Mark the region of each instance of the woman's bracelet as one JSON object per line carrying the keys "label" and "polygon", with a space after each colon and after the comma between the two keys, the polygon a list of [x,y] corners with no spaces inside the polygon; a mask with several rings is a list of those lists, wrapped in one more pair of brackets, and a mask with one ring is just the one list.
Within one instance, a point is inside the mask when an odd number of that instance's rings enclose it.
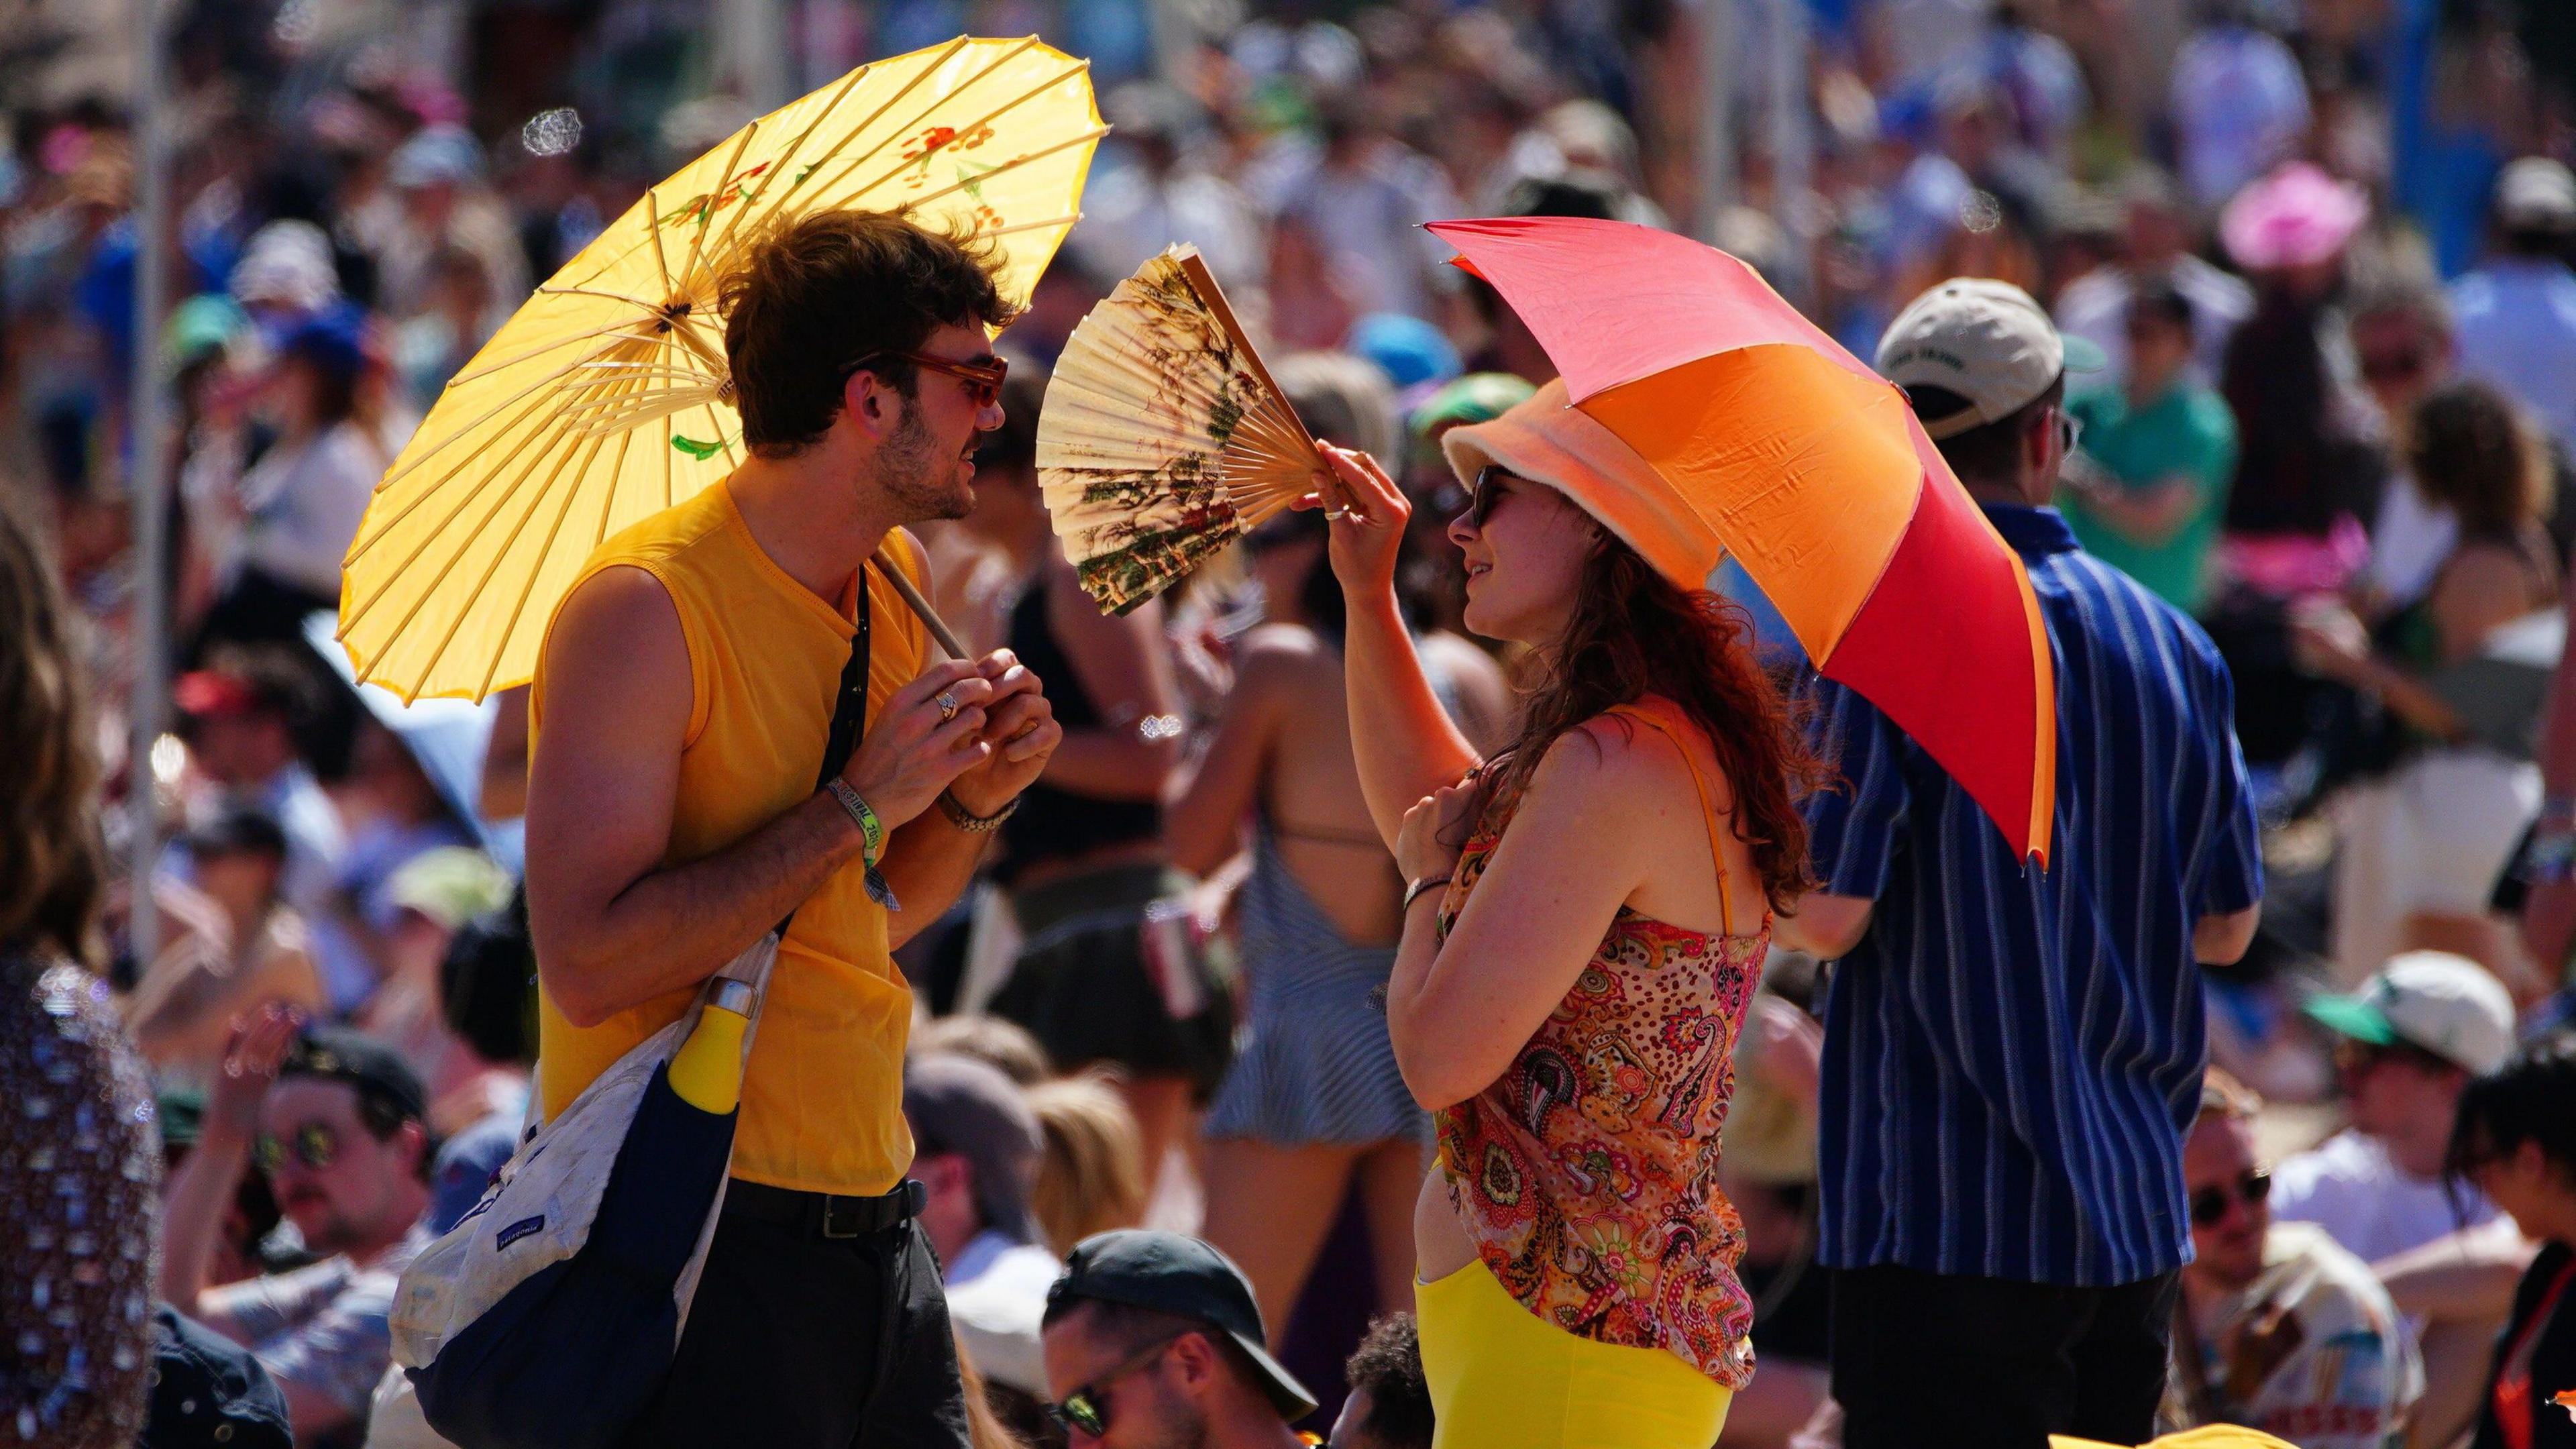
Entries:
{"label": "woman's bracelet", "polygon": [[1403,898],[1401,912],[1409,913],[1411,906],[1426,894],[1450,884],[1452,879],[1450,873],[1420,880],[1409,884]]}

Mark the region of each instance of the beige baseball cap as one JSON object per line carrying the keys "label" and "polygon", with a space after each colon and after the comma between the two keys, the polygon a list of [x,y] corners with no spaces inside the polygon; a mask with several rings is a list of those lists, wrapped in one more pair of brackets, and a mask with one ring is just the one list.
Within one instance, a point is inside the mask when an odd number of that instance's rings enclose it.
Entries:
{"label": "beige baseball cap", "polygon": [[1877,349],[1876,370],[1901,388],[1936,387],[1968,399],[1969,406],[1942,418],[1922,420],[1926,435],[1937,441],[2008,417],[2041,396],[2065,371],[2095,371],[2106,365],[2103,352],[2087,340],[2063,337],[2041,305],[2020,287],[1992,278],[1954,278],[1937,285],[1911,301],[1888,327]]}
{"label": "beige baseball cap", "polygon": [[2506,226],[2520,230],[2559,231],[2576,230],[2576,174],[2559,161],[2543,157],[2523,157],[2505,166],[2496,186],[2496,210]]}
{"label": "beige baseball cap", "polygon": [[2352,996],[2321,995],[2305,1004],[2306,1015],[2339,1034],[2376,1045],[2409,1045],[2450,1062],[2474,1076],[2489,1075],[2502,1066],[2515,1045],[2515,1012],[2510,996],[2494,976],[2472,960],[2449,952],[2419,949],[2394,956]]}

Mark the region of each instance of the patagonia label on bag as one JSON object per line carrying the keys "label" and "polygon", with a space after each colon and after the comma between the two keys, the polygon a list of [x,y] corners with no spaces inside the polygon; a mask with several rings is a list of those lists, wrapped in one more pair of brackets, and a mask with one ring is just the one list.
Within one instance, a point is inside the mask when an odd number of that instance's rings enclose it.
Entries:
{"label": "patagonia label on bag", "polygon": [[546,1219],[540,1215],[520,1220],[501,1229],[496,1236],[495,1244],[496,1250],[505,1250],[515,1242],[542,1230]]}

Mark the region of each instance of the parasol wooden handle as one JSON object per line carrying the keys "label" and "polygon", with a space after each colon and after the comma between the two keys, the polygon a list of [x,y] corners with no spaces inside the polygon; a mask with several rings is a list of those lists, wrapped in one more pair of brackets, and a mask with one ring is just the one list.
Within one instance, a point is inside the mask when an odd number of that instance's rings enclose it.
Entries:
{"label": "parasol wooden handle", "polygon": [[907,604],[923,622],[933,638],[952,659],[965,661],[969,656],[963,644],[900,567],[881,548],[875,556],[875,562]]}

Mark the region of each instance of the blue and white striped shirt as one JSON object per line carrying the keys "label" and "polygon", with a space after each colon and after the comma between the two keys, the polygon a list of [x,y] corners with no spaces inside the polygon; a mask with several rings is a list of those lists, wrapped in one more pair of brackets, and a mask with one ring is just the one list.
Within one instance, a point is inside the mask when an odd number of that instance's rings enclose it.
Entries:
{"label": "blue and white striped shirt", "polygon": [[1835,1268],[1895,1264],[1929,1272],[2081,1286],[2129,1283],[2178,1267],[2191,1256],[2179,1144],[2195,1114],[2206,1046],[2202,983],[2191,945],[2197,919],[2250,907],[2263,891],[2256,825],[2233,725],[2231,677],[2199,627],[2124,574],[2083,552],[2055,510],[1987,505],[1988,517],[2026,562],[2055,655],[2059,726],[2052,866],[2025,868],[1979,805],[1874,707],[1833,681],[1817,681],[1817,730],[1844,783],[1810,799],[1811,851],[1825,891],[1876,901],[1868,933],[1836,969],[1829,997],[1820,1124],[1822,1260]]}

